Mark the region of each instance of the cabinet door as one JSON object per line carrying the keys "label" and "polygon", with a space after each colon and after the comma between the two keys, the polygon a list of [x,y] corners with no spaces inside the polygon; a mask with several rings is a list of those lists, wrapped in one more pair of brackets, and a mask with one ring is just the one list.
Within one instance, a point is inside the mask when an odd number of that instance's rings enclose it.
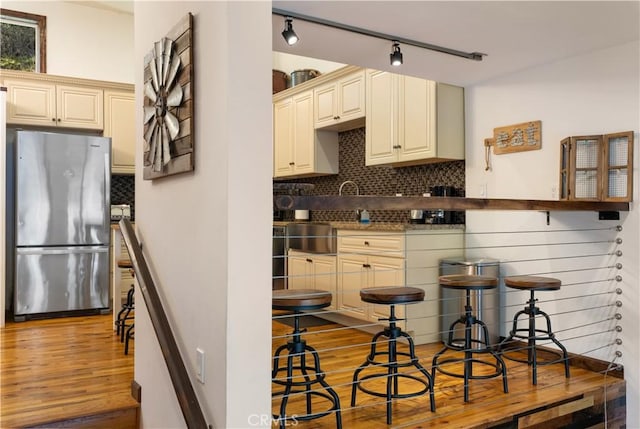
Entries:
{"label": "cabinet door", "polygon": [[293,122],[292,99],[288,98],[273,105],[274,113],[274,177],[286,176],[292,173],[293,169],[293,131]]}
{"label": "cabinet door", "polygon": [[[341,124],[365,117],[365,75],[363,70],[340,79],[335,82],[331,82],[314,89],[314,125],[317,129],[326,127],[330,127],[338,131],[343,131],[351,128],[349,125],[339,126]],[[352,127],[362,126],[362,124],[353,124]]]}
{"label": "cabinet door", "polygon": [[336,114],[338,121],[343,122],[364,117],[366,108],[365,105],[365,85],[364,70],[340,80],[337,85],[338,100]]}
{"label": "cabinet door", "polygon": [[328,84],[315,89],[314,90],[314,104],[315,109],[314,116],[314,124],[315,128],[320,128],[334,124],[336,120],[338,99],[337,88],[336,83],[332,82]]}
{"label": "cabinet door", "polygon": [[56,85],[57,113],[57,122],[58,126],[72,128],[95,129],[103,130],[104,122],[104,117],[103,110],[104,106],[103,91],[99,89],[80,87]]}
{"label": "cabinet door", "polygon": [[[368,262],[368,274],[366,287],[404,286],[405,258],[398,258],[378,256],[370,256]],[[390,309],[388,305],[372,305],[369,309],[369,320],[376,322],[382,318],[388,318]],[[395,305],[396,316],[401,318],[404,317],[404,305]]]}
{"label": "cabinet door", "polygon": [[594,136],[589,136],[571,137],[570,150],[571,162],[569,200],[581,200],[598,201],[602,192],[602,185],[600,176],[603,152],[602,151],[602,136],[598,135]]}
{"label": "cabinet door", "polygon": [[399,83],[398,104],[398,161],[409,161],[437,157],[436,144],[436,111],[435,106],[436,86],[435,82],[401,75]]}
{"label": "cabinet door", "polygon": [[332,293],[332,304],[326,309],[333,310],[337,309],[337,296],[336,267],[337,265],[335,256],[330,256],[316,255],[310,258],[313,260],[313,277],[314,281],[313,288],[316,289],[328,291]]}
{"label": "cabinet door", "polygon": [[35,82],[26,82],[18,80],[8,79],[4,79],[4,85],[8,88],[7,103],[7,124],[17,124],[47,126],[55,126],[56,122],[56,94],[55,85],[51,84]]}
{"label": "cabinet door", "polygon": [[293,140],[294,150],[293,169],[295,174],[313,173],[315,169],[315,147],[313,117],[313,93],[310,91],[294,96],[292,101],[293,105]]}
{"label": "cabinet door", "polygon": [[398,76],[391,73],[368,69],[366,85],[366,129],[365,142],[366,150],[365,165],[373,165],[393,163],[396,159],[397,139],[397,132],[396,128],[397,116],[395,104],[397,97],[397,82]]}
{"label": "cabinet door", "polygon": [[127,92],[105,91],[105,113],[104,136],[112,138],[112,173],[117,174],[135,174],[135,99],[133,93]]}
{"label": "cabinet door", "polygon": [[347,314],[351,316],[366,320],[367,318],[366,305],[361,301],[359,292],[367,283],[367,257],[358,255],[347,255],[338,257],[338,308],[344,310],[348,310]]}
{"label": "cabinet door", "polygon": [[310,279],[312,271],[312,261],[308,258],[306,254],[301,252],[289,251],[288,256],[287,274],[288,278],[288,289],[308,289],[312,288],[313,280]]}

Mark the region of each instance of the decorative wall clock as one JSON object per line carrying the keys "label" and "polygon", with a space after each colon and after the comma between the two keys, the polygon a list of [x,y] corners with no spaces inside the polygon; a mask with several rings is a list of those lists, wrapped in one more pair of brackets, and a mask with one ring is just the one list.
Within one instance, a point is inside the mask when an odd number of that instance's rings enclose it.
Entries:
{"label": "decorative wall clock", "polygon": [[144,159],[143,178],[149,180],[194,170],[193,149],[193,92],[192,15],[188,14],[163,38],[156,42],[144,61],[144,150]]}

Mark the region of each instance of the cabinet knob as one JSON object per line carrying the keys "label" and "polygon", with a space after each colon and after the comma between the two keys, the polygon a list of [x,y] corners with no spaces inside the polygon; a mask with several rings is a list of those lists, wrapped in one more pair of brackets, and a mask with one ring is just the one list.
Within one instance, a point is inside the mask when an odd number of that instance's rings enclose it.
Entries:
{"label": "cabinet knob", "polygon": [[295,165],[295,162],[290,162],[289,165],[291,166]]}
{"label": "cabinet knob", "polygon": [[57,120],[54,118],[50,119],[54,122]]}
{"label": "cabinet knob", "polygon": [[313,260],[309,258],[306,258],[306,262],[311,263],[313,262]]}
{"label": "cabinet knob", "polygon": [[340,116],[335,116],[334,119],[339,120],[340,118]]}
{"label": "cabinet knob", "polygon": [[59,122],[62,120],[59,118],[56,120]]}
{"label": "cabinet knob", "polygon": [[370,244],[368,241],[364,241],[364,245],[367,246],[371,245]]}
{"label": "cabinet knob", "polygon": [[394,145],[393,148],[396,149],[400,149],[401,147],[401,145]]}
{"label": "cabinet knob", "polygon": [[362,264],[363,268],[371,268],[371,265],[369,264],[363,264],[363,266]]}

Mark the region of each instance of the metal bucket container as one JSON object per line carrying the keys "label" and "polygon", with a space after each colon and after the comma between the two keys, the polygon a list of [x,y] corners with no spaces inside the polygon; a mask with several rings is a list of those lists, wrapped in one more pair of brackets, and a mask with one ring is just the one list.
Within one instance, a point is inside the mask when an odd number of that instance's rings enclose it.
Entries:
{"label": "metal bucket container", "polygon": [[291,88],[299,84],[314,78],[320,75],[319,71],[311,69],[304,69],[300,70],[296,70],[291,73]]}

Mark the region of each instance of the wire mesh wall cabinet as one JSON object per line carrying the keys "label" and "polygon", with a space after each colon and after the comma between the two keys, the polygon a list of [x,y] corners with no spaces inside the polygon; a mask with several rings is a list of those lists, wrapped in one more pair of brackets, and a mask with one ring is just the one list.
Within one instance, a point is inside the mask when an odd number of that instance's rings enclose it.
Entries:
{"label": "wire mesh wall cabinet", "polygon": [[[338,258],[328,269],[287,272],[290,286],[308,276],[306,284],[333,293],[332,305],[298,314],[299,336],[313,345],[322,365],[322,376],[338,396],[343,427],[353,429],[383,428],[391,408],[394,428],[431,428],[454,427],[474,428],[567,427],[591,427],[607,421],[609,428],[621,428],[625,423],[626,386],[622,369],[623,310],[632,297],[624,291],[634,283],[632,261],[625,261],[622,226],[594,219],[590,212],[553,212],[553,223],[547,226],[544,212],[519,213],[523,220],[514,228],[500,228],[501,225],[514,225],[512,212],[491,211],[492,222],[470,222],[465,229],[422,229],[408,225],[390,232],[389,226],[371,224],[362,232],[336,225],[338,238],[337,255],[320,255]],[[440,302],[450,298],[441,293],[438,280],[441,260],[455,257],[499,261],[497,288],[484,290],[482,298],[494,303],[499,321],[488,326],[489,347],[497,350],[500,341],[508,336],[516,314],[530,298],[530,291],[506,287],[504,279],[508,277],[537,276],[555,278],[563,285],[560,289],[535,293],[535,305],[543,309],[552,323],[554,336],[567,350],[566,356],[553,340],[537,340],[536,353],[540,360],[558,363],[537,367],[536,384],[532,384],[533,368],[527,361],[527,339],[513,339],[508,350],[509,356],[519,360],[505,359],[508,381],[508,393],[504,393],[503,376],[472,381],[469,402],[464,401],[464,380],[439,371],[431,386],[437,408],[434,412],[426,394],[414,397],[387,397],[360,393],[352,406],[350,400],[355,382],[374,392],[385,392],[388,385],[388,366],[367,365],[367,369],[381,371],[383,376],[354,381],[353,376],[371,350],[372,335],[384,330],[389,322],[389,306],[362,301],[361,290],[372,288],[417,288],[425,291],[424,300],[416,303],[394,305],[398,326],[416,341],[413,354],[407,340],[378,337],[380,351],[386,350],[383,341],[396,342],[398,362],[408,364],[402,369],[417,377],[422,377],[421,369],[411,364],[411,355],[428,373],[434,369],[433,357],[443,348],[442,339],[450,324],[443,326]],[[336,420],[330,416],[306,422],[301,418],[308,414],[305,392],[290,393],[286,412],[289,423],[298,422],[299,427],[336,428]],[[274,351],[288,342],[295,322],[290,313],[274,310],[272,347]],[[409,378],[398,378],[396,387],[401,394],[421,390],[425,386]],[[312,411],[326,409],[326,400],[312,394]],[[442,368],[455,373],[463,372],[464,360]],[[547,329],[546,318],[540,315],[535,318],[536,329]],[[273,397],[272,414],[280,416],[281,400]],[[474,365],[473,375],[488,374],[492,369]],[[451,354],[464,358],[464,350],[449,350]],[[565,359],[570,363],[570,378],[566,378]],[[316,383],[309,390],[323,392],[324,388]],[[310,369],[307,375],[312,381],[318,372]],[[461,311],[457,308],[449,312],[460,318]],[[283,386],[273,383],[273,392],[281,390]],[[306,352],[306,358],[312,363],[312,353]],[[489,312],[484,300],[479,306]]]}
{"label": "wire mesh wall cabinet", "polygon": [[628,202],[632,200],[633,144],[633,131],[601,135],[567,137],[561,141],[560,172],[560,200],[615,201],[624,201]]}

